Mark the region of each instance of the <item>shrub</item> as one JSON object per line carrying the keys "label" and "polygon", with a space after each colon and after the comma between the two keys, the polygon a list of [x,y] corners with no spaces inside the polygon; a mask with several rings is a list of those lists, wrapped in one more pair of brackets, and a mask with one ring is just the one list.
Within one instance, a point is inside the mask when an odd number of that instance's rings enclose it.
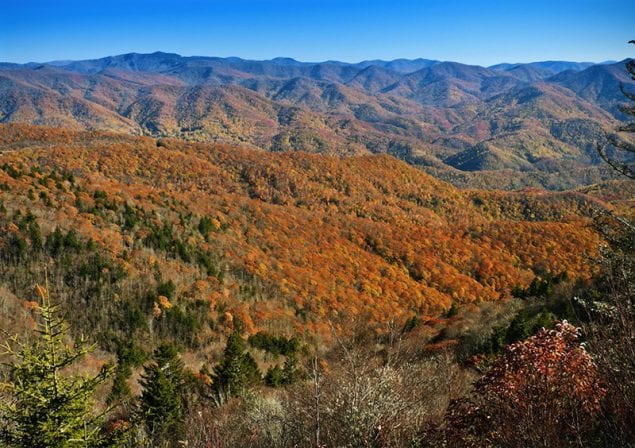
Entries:
{"label": "shrub", "polygon": [[529,339],[508,346],[503,354],[495,360],[490,370],[475,384],[473,400],[462,400],[454,402],[448,412],[448,438],[451,446],[522,446],[527,447],[550,446],[570,446],[591,435],[600,415],[601,404],[605,391],[592,358],[581,343],[578,329],[564,321],[557,324],[555,330],[543,330]]}

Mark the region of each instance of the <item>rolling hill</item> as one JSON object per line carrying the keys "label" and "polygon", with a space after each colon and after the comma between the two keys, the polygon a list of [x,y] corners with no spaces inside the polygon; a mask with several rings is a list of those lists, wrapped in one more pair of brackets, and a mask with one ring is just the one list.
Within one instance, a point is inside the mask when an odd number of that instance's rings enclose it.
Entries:
{"label": "rolling hill", "polygon": [[[105,331],[133,310],[151,321],[158,282],[173,281],[175,290],[170,303],[197,323],[186,337],[202,343],[227,326],[227,315],[241,317],[251,333],[259,329],[286,334],[329,334],[328,322],[344,330],[347,321],[363,315],[374,326],[393,320],[402,321],[414,314],[427,319],[443,315],[452,305],[503,300],[517,287],[526,288],[536,277],[547,278],[564,273],[571,279],[588,279],[594,268],[585,261],[597,251],[598,235],[586,223],[598,207],[610,207],[607,202],[584,193],[462,191],[386,154],[339,157],[294,152],[274,153],[228,145],[197,143],[97,132],[84,132],[18,125],[0,126],[0,221],[3,264],[0,274],[17,297],[25,297],[51,256],[50,285],[68,306],[80,306],[87,311],[76,324],[80,330]],[[181,317],[161,323],[167,332],[183,331]],[[46,241],[44,253],[37,241]]]}
{"label": "rolling hill", "polygon": [[[307,63],[284,58],[261,62],[236,58],[184,57],[175,54],[157,53],[123,55],[93,60],[37,64],[0,66],[0,121],[64,127],[77,130],[101,130],[159,137],[174,137],[194,141],[237,144],[275,151],[299,150],[327,154],[356,154],[389,153],[461,187],[514,188],[529,186],[563,189],[610,179],[613,173],[599,165],[594,148],[622,117],[616,106],[621,100],[620,83],[628,82],[622,63],[594,65],[554,62],[503,65],[489,68],[428,60],[367,61],[355,64],[337,62]],[[570,129],[575,128],[577,136],[572,139]]]}

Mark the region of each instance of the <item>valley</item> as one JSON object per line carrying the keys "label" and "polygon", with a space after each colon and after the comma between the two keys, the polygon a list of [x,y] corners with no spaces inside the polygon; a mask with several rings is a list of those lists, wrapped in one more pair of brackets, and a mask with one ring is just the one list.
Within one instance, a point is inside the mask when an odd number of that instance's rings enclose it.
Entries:
{"label": "valley", "polygon": [[150,54],[129,54],[94,60],[52,64],[0,65],[0,122],[18,122],[83,130],[100,130],[198,141],[234,144],[274,151],[299,151],[336,155],[387,153],[461,187],[515,189],[533,187],[562,190],[611,179],[616,176],[599,161],[595,148],[625,115],[617,107],[623,101],[619,83],[632,83],[623,70],[624,62],[602,64],[537,63],[483,67],[447,62],[422,60],[370,61],[354,64],[337,62],[305,63],[283,58],[266,61],[252,61],[235,58],[185,57],[161,52]]}
{"label": "valley", "polygon": [[[425,59],[369,60],[357,63],[203,57],[160,52],[43,63],[0,63],[0,329],[7,347],[0,355],[0,446],[164,448],[488,447],[630,447],[633,439],[633,226],[635,197],[629,99],[635,73],[635,61],[595,63],[556,61],[480,66]],[[621,141],[607,146],[619,126]]]}

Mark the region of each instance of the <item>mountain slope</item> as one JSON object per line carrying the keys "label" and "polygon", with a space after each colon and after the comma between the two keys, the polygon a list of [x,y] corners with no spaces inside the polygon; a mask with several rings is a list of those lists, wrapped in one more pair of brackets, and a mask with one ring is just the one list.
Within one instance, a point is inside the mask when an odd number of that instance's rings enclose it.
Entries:
{"label": "mountain slope", "polygon": [[573,91],[582,98],[592,102],[613,113],[616,117],[621,119],[626,117],[619,111],[617,106],[626,100],[620,89],[620,85],[633,85],[633,80],[631,80],[624,68],[625,61],[613,64],[592,66],[580,72],[565,72],[548,79],[552,82],[563,86]]}
{"label": "mountain slope", "polygon": [[[95,129],[246,145],[269,150],[299,150],[331,154],[390,153],[458,185],[496,187],[513,183],[491,181],[487,171],[500,171],[501,178],[510,179],[506,170],[519,172],[514,185],[562,189],[609,179],[613,172],[599,168],[594,148],[615,125],[621,94],[619,86],[624,79],[620,64],[594,66],[578,72],[566,71],[545,79],[546,75],[564,66],[547,63],[525,64],[488,68],[438,61],[368,61],[354,65],[336,62],[305,63],[283,58],[266,61],[249,61],[236,58],[183,57],[174,54],[156,53],[147,55],[129,54],[89,61],[63,63],[59,66],[6,67],[0,70],[0,122],[17,122],[83,129]],[[484,144],[498,155],[493,159],[477,161]],[[469,164],[457,162],[460,158],[472,160]],[[575,127],[578,137],[570,135]],[[479,170],[463,170],[469,166]]]}
{"label": "mountain slope", "polygon": [[[461,191],[389,156],[332,157],[302,153],[271,153],[235,147],[97,133],[4,125],[0,129],[0,179],[5,248],[10,234],[21,234],[19,222],[27,211],[34,216],[46,237],[58,227],[66,231],[73,229],[126,267],[123,283],[138,281],[152,264],[178,282],[175,303],[185,307],[200,299],[214,319],[220,319],[224,310],[251,322],[254,329],[273,324],[297,331],[324,331],[328,319],[342,323],[356,315],[366,315],[376,324],[410,315],[436,316],[455,304],[502,299],[516,286],[527,286],[535,277],[567,272],[571,278],[588,278],[592,268],[582,261],[596,250],[598,236],[584,223],[599,202],[580,193],[558,194],[540,192],[498,193],[483,191]],[[244,299],[246,288],[254,288],[254,301]],[[202,228],[201,219],[210,217],[209,225]]]}

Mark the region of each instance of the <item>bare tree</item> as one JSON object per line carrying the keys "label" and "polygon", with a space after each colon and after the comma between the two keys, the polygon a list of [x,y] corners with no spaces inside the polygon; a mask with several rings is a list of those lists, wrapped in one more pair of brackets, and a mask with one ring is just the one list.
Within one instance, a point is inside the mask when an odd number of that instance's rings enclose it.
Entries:
{"label": "bare tree", "polygon": [[[602,274],[598,287],[600,298],[592,297],[576,298],[579,303],[587,313],[588,323],[585,327],[589,348],[606,383],[607,397],[603,406],[604,418],[602,428],[602,441],[605,445],[630,447],[635,444],[635,302],[635,225],[626,217],[617,215],[607,211],[595,223],[609,245],[603,249],[600,268]],[[633,141],[622,138],[617,134],[606,136],[613,147],[624,152],[619,159],[607,156],[606,147],[599,148],[600,155],[612,168],[631,179],[635,179],[635,145]],[[630,122],[615,129],[619,133],[635,133],[635,122]],[[620,111],[635,118],[635,103],[621,106]],[[625,66],[631,78],[635,81],[635,60],[630,59]],[[626,98],[635,102],[635,91],[628,91],[622,84],[621,89]],[[635,40],[630,40],[629,44],[635,44]]]}
{"label": "bare tree", "polygon": [[[611,134],[607,134],[608,145],[598,145],[598,152],[601,158],[613,168],[620,173],[632,179],[635,179],[635,144],[632,139],[628,137],[624,137],[623,133],[635,133],[635,122],[631,121],[616,128],[616,133]],[[627,104],[620,106],[620,110],[624,113],[635,118],[635,104]],[[635,81],[635,60],[632,59],[626,62],[626,69],[630,77]],[[621,88],[622,92],[627,99],[635,102],[635,91],[629,91],[622,83]],[[609,155],[609,149],[613,149],[614,153]],[[629,44],[635,44],[635,40],[630,40]]]}

